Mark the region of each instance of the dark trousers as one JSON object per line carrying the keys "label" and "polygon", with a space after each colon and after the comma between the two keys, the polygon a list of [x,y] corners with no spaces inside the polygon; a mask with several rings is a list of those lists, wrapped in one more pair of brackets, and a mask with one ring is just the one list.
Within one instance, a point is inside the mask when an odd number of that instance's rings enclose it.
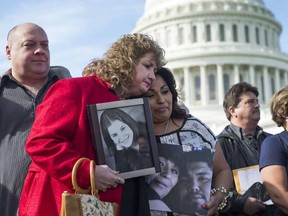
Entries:
{"label": "dark trousers", "polygon": [[147,185],[145,181],[145,177],[137,177],[139,178],[126,179],[124,185],[123,185],[121,202],[120,209],[120,216],[149,216],[150,212],[147,194],[146,191],[146,187]]}

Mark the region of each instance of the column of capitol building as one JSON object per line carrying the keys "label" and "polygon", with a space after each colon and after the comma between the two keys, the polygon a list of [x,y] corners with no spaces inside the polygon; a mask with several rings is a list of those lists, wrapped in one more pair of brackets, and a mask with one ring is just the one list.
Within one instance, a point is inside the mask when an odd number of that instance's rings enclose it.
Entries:
{"label": "column of capitol building", "polygon": [[229,123],[225,116],[222,106],[224,95],[232,85],[241,81],[246,81],[257,87],[260,93],[259,100],[261,107],[261,119],[259,123],[266,131],[273,133],[281,131],[271,119],[269,104],[272,95],[287,83],[288,75],[288,55],[282,52],[279,43],[279,38],[283,28],[268,8],[266,8],[262,0],[146,0],[143,16],[139,18],[133,32],[147,33],[159,42],[165,49],[168,62],[167,66],[171,69],[176,78],[177,86],[181,88],[181,97],[194,116],[198,117],[211,127],[214,133],[218,134]]}

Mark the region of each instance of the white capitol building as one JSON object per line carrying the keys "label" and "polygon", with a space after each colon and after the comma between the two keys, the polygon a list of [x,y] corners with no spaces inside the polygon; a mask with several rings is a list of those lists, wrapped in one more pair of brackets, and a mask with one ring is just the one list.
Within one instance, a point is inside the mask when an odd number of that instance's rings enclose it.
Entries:
{"label": "white capitol building", "polygon": [[133,32],[140,32],[150,34],[165,49],[168,62],[167,66],[173,71],[178,85],[181,89],[183,99],[193,115],[199,118],[209,125],[217,135],[228,122],[223,111],[222,104],[225,93],[232,85],[241,81],[246,81],[257,87],[260,93],[259,98],[261,106],[261,118],[259,125],[272,133],[280,130],[272,121],[269,110],[269,102],[273,94],[286,84],[288,79],[288,55],[282,52],[279,43],[279,39],[282,29],[281,24],[275,19],[273,14],[265,6],[262,0],[146,0],[145,9],[142,17],[140,17]]}

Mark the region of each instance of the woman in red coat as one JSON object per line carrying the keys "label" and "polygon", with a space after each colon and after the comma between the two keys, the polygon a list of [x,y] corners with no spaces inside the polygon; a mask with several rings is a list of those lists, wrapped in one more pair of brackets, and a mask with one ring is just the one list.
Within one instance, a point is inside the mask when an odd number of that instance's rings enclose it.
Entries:
{"label": "woman in red coat", "polygon": [[[101,59],[93,60],[84,70],[82,78],[75,78],[59,81],[49,89],[42,104],[37,107],[36,118],[26,144],[26,150],[33,160],[29,170],[25,182],[21,197],[19,209],[19,215],[32,216],[36,215],[47,216],[59,216],[61,204],[61,194],[65,191],[73,193],[71,178],[72,169],[76,161],[82,157],[86,157],[95,160],[95,153],[93,147],[87,112],[87,105],[119,100],[144,94],[150,87],[155,78],[155,70],[165,64],[164,51],[156,42],[146,35],[142,34],[129,34],[124,36],[114,43]],[[130,216],[149,214],[148,200],[144,197],[139,196],[141,188],[142,178],[127,179],[124,185],[124,179],[119,178],[116,171],[112,170],[107,165],[95,165],[95,183],[100,193],[100,199],[104,201],[117,202],[120,207],[117,215]],[[79,168],[77,178],[80,187],[86,188],[90,185],[89,162],[85,161]]]}

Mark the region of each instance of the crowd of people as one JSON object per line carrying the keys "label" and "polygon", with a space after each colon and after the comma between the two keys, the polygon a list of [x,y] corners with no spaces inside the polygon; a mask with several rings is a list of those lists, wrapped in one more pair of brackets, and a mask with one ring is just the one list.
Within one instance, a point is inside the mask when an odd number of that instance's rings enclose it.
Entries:
{"label": "crowd of people", "polygon": [[[288,166],[288,134],[288,87],[284,87],[273,96],[270,106],[272,117],[278,126],[284,128],[283,132],[273,135],[266,132],[258,125],[260,118],[259,92],[257,88],[246,82],[234,84],[227,92],[222,105],[229,123],[217,137],[206,124],[197,118],[197,113],[191,113],[183,102],[179,100],[176,83],[172,72],[166,67],[165,50],[149,35],[137,33],[123,35],[111,45],[100,59],[94,59],[82,70],[83,77],[73,78],[64,66],[50,66],[49,40],[43,28],[33,23],[23,23],[14,27],[8,32],[6,51],[7,57],[11,62],[11,68],[0,77],[0,215],[7,216],[59,215],[61,206],[61,196],[64,191],[74,192],[71,179],[72,169],[78,159],[85,157],[96,161],[96,149],[93,143],[87,107],[92,104],[148,97],[153,121],[149,126],[153,127],[159,158],[155,161],[151,160],[152,148],[147,133],[147,122],[140,122],[121,109],[106,109],[101,115],[99,121],[101,133],[108,153],[114,162],[114,166],[96,164],[94,170],[96,186],[101,200],[118,203],[118,216],[197,215],[267,216],[278,215],[288,215]],[[79,168],[77,178],[80,188],[88,188],[90,184],[90,161],[84,161]],[[119,177],[119,173],[133,171],[150,167],[157,163],[160,167],[160,171],[153,174],[126,179]],[[245,174],[253,172],[253,179],[257,179],[250,185],[238,176],[239,169]],[[246,191],[241,190],[239,185],[247,187]],[[266,197],[273,201],[268,204]]]}

